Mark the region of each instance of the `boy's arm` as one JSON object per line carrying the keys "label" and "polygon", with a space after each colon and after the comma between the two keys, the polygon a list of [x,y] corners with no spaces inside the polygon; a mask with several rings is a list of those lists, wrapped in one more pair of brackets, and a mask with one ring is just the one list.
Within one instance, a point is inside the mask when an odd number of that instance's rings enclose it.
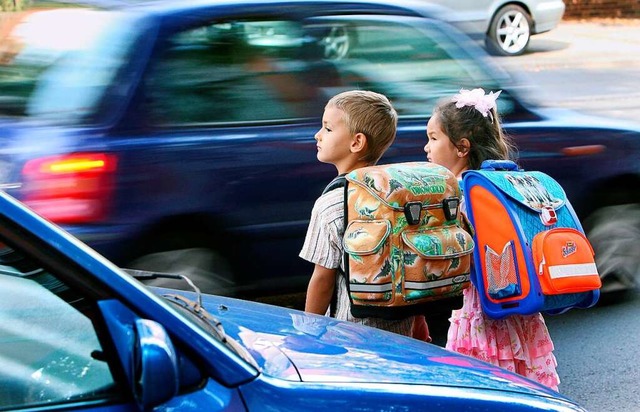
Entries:
{"label": "boy's arm", "polygon": [[305,308],[305,312],[313,313],[321,315],[325,315],[330,306],[334,291],[336,278],[336,269],[329,269],[317,264],[316,264],[308,286],[306,297]]}

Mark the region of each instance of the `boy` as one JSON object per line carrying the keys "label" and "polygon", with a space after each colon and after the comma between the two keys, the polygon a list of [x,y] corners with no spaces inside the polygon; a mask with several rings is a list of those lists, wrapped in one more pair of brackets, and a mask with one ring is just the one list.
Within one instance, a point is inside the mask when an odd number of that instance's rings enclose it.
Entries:
{"label": "boy", "polygon": [[[348,173],[355,169],[376,164],[395,138],[397,125],[397,113],[387,98],[380,94],[368,91],[355,90],[341,93],[330,99],[325,108],[322,120],[322,127],[316,134],[318,161],[335,165],[339,175]],[[405,335],[412,336],[414,317],[395,321],[372,318],[355,318],[351,315],[345,277],[340,274],[343,253],[342,238],[344,227],[344,192],[341,187],[327,192],[317,199],[312,212],[310,223],[300,257],[315,264],[314,270],[308,286],[305,307],[306,312],[326,315],[330,307],[335,287],[337,290],[337,299],[335,313],[337,319],[346,320],[371,326]]]}

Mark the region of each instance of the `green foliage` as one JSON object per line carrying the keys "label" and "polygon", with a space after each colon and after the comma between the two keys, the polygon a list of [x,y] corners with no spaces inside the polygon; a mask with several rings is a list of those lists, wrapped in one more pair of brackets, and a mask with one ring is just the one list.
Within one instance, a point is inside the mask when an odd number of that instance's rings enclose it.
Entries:
{"label": "green foliage", "polygon": [[27,9],[31,4],[32,0],[0,0],[0,12],[8,12],[21,11]]}

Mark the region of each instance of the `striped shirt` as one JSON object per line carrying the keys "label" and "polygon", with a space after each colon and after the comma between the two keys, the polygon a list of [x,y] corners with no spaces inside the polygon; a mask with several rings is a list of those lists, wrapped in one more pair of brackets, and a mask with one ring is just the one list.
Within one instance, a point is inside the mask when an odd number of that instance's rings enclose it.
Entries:
{"label": "striped shirt", "polygon": [[[331,269],[344,269],[342,258],[343,254],[342,236],[344,231],[344,191],[341,187],[325,193],[316,201],[312,211],[310,222],[303,247],[299,255],[302,258],[312,263]],[[350,304],[345,277],[338,270],[336,278],[337,302],[335,313],[337,319],[349,321],[389,331],[408,336],[412,336],[414,317],[392,321],[376,318],[356,318],[351,315]]]}

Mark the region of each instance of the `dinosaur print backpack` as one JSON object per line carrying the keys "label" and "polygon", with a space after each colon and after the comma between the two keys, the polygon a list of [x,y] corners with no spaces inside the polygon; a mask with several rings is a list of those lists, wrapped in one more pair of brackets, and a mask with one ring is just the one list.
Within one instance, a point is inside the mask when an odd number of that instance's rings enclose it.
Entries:
{"label": "dinosaur print backpack", "polygon": [[448,169],[428,162],[411,162],[365,167],[353,171],[335,184],[344,184],[345,196],[345,230],[343,238],[345,273],[351,304],[351,312],[354,317],[375,317],[387,319],[398,319],[427,312],[431,304],[437,304],[440,300],[460,296],[469,283],[471,257],[474,246],[469,227],[463,228],[459,211],[460,191],[458,180]]}
{"label": "dinosaur print backpack", "polygon": [[562,313],[574,307],[585,308],[593,306],[598,301],[601,282],[595,263],[593,250],[583,231],[582,227],[561,186],[551,177],[541,172],[520,170],[514,162],[490,160],[482,163],[481,170],[464,171],[462,185],[467,215],[474,229],[474,239],[476,247],[471,277],[473,284],[477,287],[483,311],[491,317],[499,319],[512,314],[526,315],[541,312],[552,314]]}

